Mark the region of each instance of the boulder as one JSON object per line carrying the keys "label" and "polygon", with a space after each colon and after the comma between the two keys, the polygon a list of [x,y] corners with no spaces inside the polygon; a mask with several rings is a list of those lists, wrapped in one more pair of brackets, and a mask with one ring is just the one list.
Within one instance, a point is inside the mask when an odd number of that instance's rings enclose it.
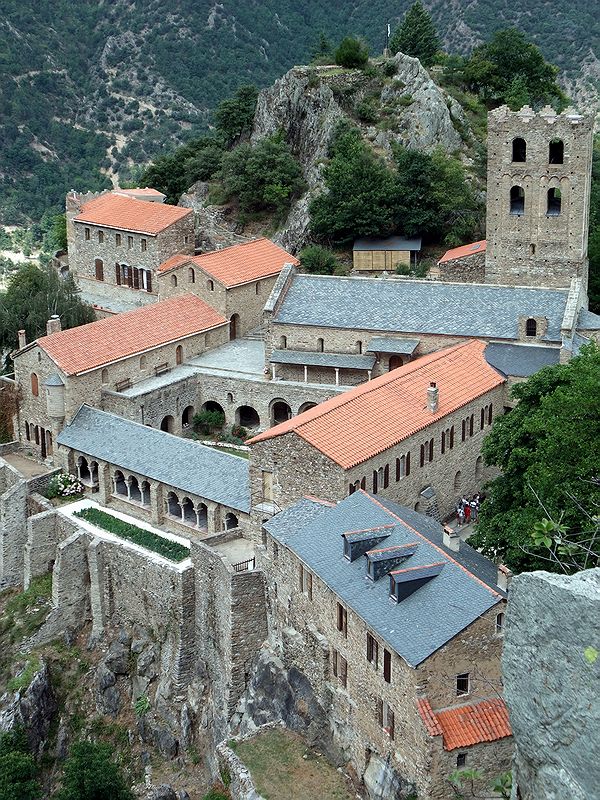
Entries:
{"label": "boulder", "polygon": [[36,756],[40,756],[43,751],[50,728],[58,707],[55,695],[51,683],[50,675],[46,662],[41,659],[39,668],[26,688],[18,692],[5,694],[0,700],[0,732],[9,731],[18,726],[25,730],[31,751]]}
{"label": "boulder", "polygon": [[416,796],[414,785],[407,782],[392,768],[388,761],[372,755],[363,777],[365,787],[369,800],[407,800]]}

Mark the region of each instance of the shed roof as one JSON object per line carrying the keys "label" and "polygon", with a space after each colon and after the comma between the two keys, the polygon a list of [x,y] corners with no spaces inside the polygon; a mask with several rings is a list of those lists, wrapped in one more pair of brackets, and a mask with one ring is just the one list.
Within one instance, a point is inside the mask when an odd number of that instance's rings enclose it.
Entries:
{"label": "shed roof", "polygon": [[525,344],[521,345],[494,342],[487,345],[485,352],[486,361],[496,369],[508,376],[519,377],[529,377],[545,366],[559,364],[560,349],[556,347],[543,347]]}
{"label": "shed roof", "polygon": [[247,459],[221,452],[193,441],[160,431],[83,404],[72,421],[58,435],[57,442],[93,458],[103,460],[120,468],[160,482],[176,489],[246,513],[250,511],[249,464]]}
{"label": "shed roof", "polygon": [[371,370],[375,363],[376,359],[374,355],[364,354],[366,355],[307,351],[282,350],[273,350],[270,357],[271,363],[282,364],[291,364],[311,366],[328,366],[332,367]]}
{"label": "shed roof", "polygon": [[37,343],[50,357],[65,374],[78,374],[104,365],[184,338],[225,324],[227,320],[197,296],[189,294],[152,304],[90,323],[51,334],[38,339]]}
{"label": "shed roof", "polygon": [[297,274],[293,278],[281,303],[273,318],[274,323],[403,334],[430,334],[515,340],[519,338],[519,317],[547,317],[548,327],[543,340],[561,342],[561,325],[568,297],[568,289],[517,287],[484,284],[451,283],[393,278],[372,278],[325,276]]}
{"label": "shed roof", "polygon": [[[382,452],[503,383],[505,378],[489,365],[484,358],[485,342],[469,341],[449,348],[427,355],[328,400],[252,438],[251,444],[293,432],[346,470]],[[439,392],[439,410],[433,415],[426,407],[427,390],[432,381],[436,381]]]}
{"label": "shed roof", "polygon": [[420,251],[421,247],[421,238],[407,238],[399,236],[384,238],[366,238],[354,240],[353,251]]}
{"label": "shed roof", "polygon": [[412,339],[388,337],[376,337],[371,338],[368,347],[368,351],[372,352],[376,352],[398,354],[411,355],[417,347],[419,343],[419,339]]}
{"label": "shed roof", "polygon": [[586,309],[582,309],[579,313],[577,328],[585,330],[600,330],[600,315],[594,313]]}
{"label": "shed roof", "polygon": [[[411,666],[418,665],[505,597],[498,587],[488,585],[461,562],[461,553],[455,553],[432,542],[429,530],[433,524],[442,532],[441,525],[421,515],[413,515],[409,524],[404,518],[405,509],[389,502],[386,508],[375,498],[359,490],[333,506],[307,497],[272,518],[263,525],[277,541],[287,547],[381,638]],[[369,529],[385,527],[385,547],[410,545],[403,566],[417,568],[415,572],[419,578],[419,568],[432,564],[443,565],[431,579],[397,603],[390,598],[390,580],[385,573],[377,580],[367,580],[367,555],[350,560],[344,556],[343,534],[356,529]]]}
{"label": "shed roof", "polygon": [[487,240],[480,240],[480,241],[454,248],[445,252],[438,262],[440,264],[448,261],[468,257],[480,253],[485,252],[487,247]]}
{"label": "shed roof", "polygon": [[92,224],[98,226],[152,235],[156,235],[181,219],[193,213],[192,209],[165,204],[144,201],[120,193],[108,192],[84,204],[80,212],[75,218],[74,222]]}
{"label": "shed roof", "polygon": [[417,701],[417,708],[428,732],[433,736],[442,735],[444,749],[449,751],[461,747],[465,747],[484,742],[496,741],[512,735],[507,706],[502,698],[495,698],[471,704],[434,711],[426,698]]}

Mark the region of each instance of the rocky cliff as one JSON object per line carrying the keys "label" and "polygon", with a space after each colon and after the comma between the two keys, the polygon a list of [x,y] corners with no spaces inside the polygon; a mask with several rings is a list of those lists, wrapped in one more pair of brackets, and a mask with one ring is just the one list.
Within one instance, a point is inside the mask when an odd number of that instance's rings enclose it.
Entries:
{"label": "rocky cliff", "polygon": [[599,796],[600,778],[600,703],[598,690],[600,683],[600,651],[598,618],[600,607],[600,569],[592,569],[570,577],[540,572],[519,575],[511,583],[503,661],[505,692],[516,745],[513,778],[513,800],[590,800]]}

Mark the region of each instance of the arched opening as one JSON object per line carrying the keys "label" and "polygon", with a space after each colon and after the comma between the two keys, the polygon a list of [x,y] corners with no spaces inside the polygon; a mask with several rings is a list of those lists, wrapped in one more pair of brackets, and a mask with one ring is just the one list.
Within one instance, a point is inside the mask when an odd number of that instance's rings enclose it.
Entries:
{"label": "arched opening", "polygon": [[192,526],[196,526],[197,520],[195,508],[193,503],[191,499],[185,496],[182,501],[182,515],[183,521]]}
{"label": "arched opening", "polygon": [[459,493],[461,491],[462,487],[462,475],[460,470],[458,471],[457,471],[454,477],[453,489],[455,493]]}
{"label": "arched opening", "polygon": [[534,318],[529,318],[526,322],[526,327],[525,332],[527,337],[535,337],[537,334],[537,322]]}
{"label": "arched opening", "polygon": [[549,164],[563,164],[564,156],[564,144],[562,140],[558,139],[552,139],[549,144]]}
{"label": "arched opening", "polygon": [[141,501],[142,505],[149,506],[150,504],[150,485],[148,481],[143,481],[141,485]]}
{"label": "arched opening", "polygon": [[238,314],[233,314],[230,319],[230,325],[229,336],[230,340],[236,339],[239,335],[239,319],[240,319]]}
{"label": "arched opening", "polygon": [[535,243],[530,243],[530,255],[533,256],[534,256],[536,251],[536,247]]}
{"label": "arched opening", "polygon": [[420,513],[421,511],[421,505],[420,501],[417,501],[414,505],[414,511]]}
{"label": "arched opening", "polygon": [[403,361],[402,356],[398,355],[391,355],[389,361],[389,365],[388,369],[391,371],[400,367],[403,365]]}
{"label": "arched opening", "polygon": [[29,424],[26,420],[25,425],[25,435],[27,440],[30,441],[31,439],[30,425]]}
{"label": "arched opening", "polygon": [[39,382],[38,377],[36,373],[31,373],[31,392],[34,397],[39,397]]}
{"label": "arched opening", "polygon": [[260,422],[259,415],[253,407],[246,405],[238,407],[236,414],[236,420],[239,425],[246,428],[254,428],[259,426]]}
{"label": "arched opening", "polygon": [[78,476],[80,481],[87,484],[91,484],[91,475],[87,460],[85,457],[81,456],[77,460],[77,470]]}
{"label": "arched opening", "polygon": [[182,345],[178,345],[176,349],[176,364],[180,366],[183,362],[183,349]]}
{"label": "arched opening", "polygon": [[127,485],[123,473],[117,469],[114,474],[113,480],[114,494],[123,496],[127,497]]}
{"label": "arched opening", "polygon": [[131,501],[137,502],[141,504],[142,500],[142,494],[139,485],[138,479],[134,476],[130,476],[128,479],[129,487],[129,497]]}
{"label": "arched opening", "polygon": [[166,501],[166,513],[171,516],[181,519],[181,509],[178,496],[172,491],[168,493]]}
{"label": "arched opening", "polygon": [[524,214],[525,208],[525,196],[524,189],[520,186],[513,186],[510,191],[510,214],[519,216]]}
{"label": "arched opening", "polygon": [[202,406],[201,410],[204,411],[220,413],[224,416],[224,411],[222,407],[218,402],[214,401],[206,401]]}
{"label": "arched opening", "polygon": [[194,414],[194,408],[190,405],[185,408],[182,414],[182,418],[181,419],[183,428],[187,428],[191,426]]}
{"label": "arched opening", "polygon": [[95,486],[98,485],[98,462],[92,461],[89,466],[91,484]]}
{"label": "arched opening", "polygon": [[355,349],[357,354],[362,354],[363,350],[363,344],[360,340],[355,343]]}
{"label": "arched opening", "polygon": [[317,352],[323,352],[324,350],[324,339],[322,338],[318,338],[317,341]]}
{"label": "arched opening", "polygon": [[476,460],[475,469],[475,475],[476,479],[477,479],[481,478],[483,470],[483,461],[482,456],[478,456]]}
{"label": "arched opening", "polygon": [[260,295],[261,288],[260,285],[260,281],[257,281],[255,285],[255,293],[256,295]]}
{"label": "arched opening", "polygon": [[170,279],[171,286],[173,287],[177,287],[178,283],[178,280],[176,275],[172,275]]}
{"label": "arched opening", "polygon": [[109,380],[109,376],[108,369],[104,368],[101,373],[101,381],[103,385],[107,384]]}
{"label": "arched opening", "polygon": [[103,263],[102,259],[97,258],[95,261],[95,274],[96,280],[100,281],[104,281]]}
{"label": "arched opening", "polygon": [[34,429],[34,437],[36,445],[39,445],[40,441],[39,434],[39,426],[36,425]]}
{"label": "arched opening", "polygon": [[557,216],[561,214],[561,205],[562,203],[561,192],[559,188],[552,188],[548,190],[547,197],[547,216]]}
{"label": "arched opening", "polygon": [[512,162],[522,163],[526,161],[526,143],[524,139],[520,137],[518,137],[513,140],[512,145]]}
{"label": "arched opening", "polygon": [[145,370],[147,363],[147,357],[143,354],[140,358],[139,366],[141,370]]}
{"label": "arched opening", "polygon": [[41,453],[42,459],[45,459],[47,454],[46,445],[46,432],[44,428],[40,427],[39,434]]}
{"label": "arched opening", "polygon": [[225,530],[230,530],[238,527],[239,524],[237,516],[231,512],[228,512],[225,517]]}
{"label": "arched opening", "polygon": [[496,617],[495,625],[496,635],[502,635],[504,630],[504,618],[505,616],[503,612],[499,612]]}
{"label": "arched opening", "polygon": [[46,447],[47,455],[52,455],[53,451],[53,446],[52,435],[51,431],[47,430],[46,431]]}
{"label": "arched opening", "polygon": [[197,518],[197,524],[198,528],[202,529],[207,530],[208,526],[208,510],[206,505],[202,503],[199,503],[196,510]]}
{"label": "arched opening", "polygon": [[172,415],[167,415],[162,419],[160,427],[161,430],[167,432],[172,433],[174,429],[174,419]]}
{"label": "arched opening", "polygon": [[193,284],[194,282],[195,284],[195,272],[194,270],[191,266],[188,270],[188,282]]}
{"label": "arched opening", "polygon": [[214,290],[214,281],[209,279],[207,282],[207,287],[208,291],[213,292]]}
{"label": "arched opening", "polygon": [[316,407],[317,404],[313,402],[306,402],[299,407],[298,413],[300,414],[313,408]]}
{"label": "arched opening", "polygon": [[228,394],[227,392],[227,402],[229,403],[233,403],[234,401],[234,397],[233,393],[229,392]]}
{"label": "arched opening", "polygon": [[271,410],[271,424],[276,425],[288,420],[292,417],[292,412],[290,406],[285,401],[277,400],[272,403]]}
{"label": "arched opening", "polygon": [[280,337],[279,346],[280,349],[286,349],[287,347],[287,337],[283,335],[283,336]]}

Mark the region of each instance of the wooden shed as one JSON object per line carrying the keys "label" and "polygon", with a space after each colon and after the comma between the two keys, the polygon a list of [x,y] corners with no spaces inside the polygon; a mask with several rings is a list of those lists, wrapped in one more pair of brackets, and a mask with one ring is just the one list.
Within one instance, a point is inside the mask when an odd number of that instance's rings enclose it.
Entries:
{"label": "wooden shed", "polygon": [[386,270],[393,273],[398,265],[405,265],[409,266],[416,263],[417,255],[421,249],[421,238],[408,239],[398,236],[382,239],[368,238],[356,240],[353,247],[353,270],[370,272]]}

